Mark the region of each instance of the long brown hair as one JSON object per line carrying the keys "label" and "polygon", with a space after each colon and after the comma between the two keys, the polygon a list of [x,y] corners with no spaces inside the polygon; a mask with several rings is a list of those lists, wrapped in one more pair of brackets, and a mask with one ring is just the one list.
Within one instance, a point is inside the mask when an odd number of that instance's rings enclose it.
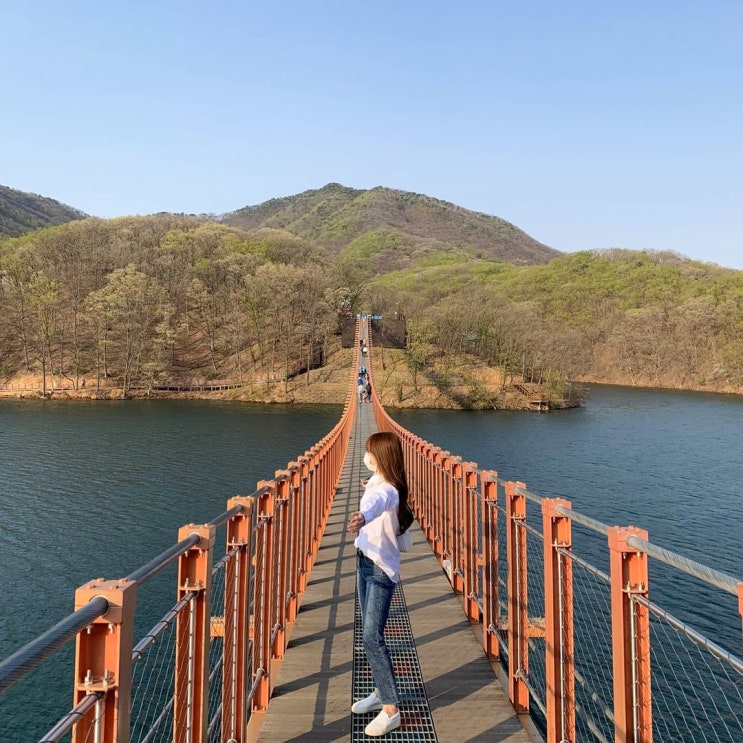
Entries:
{"label": "long brown hair", "polygon": [[376,461],[379,474],[388,482],[394,486],[399,493],[398,516],[400,534],[404,533],[413,522],[414,517],[408,505],[408,487],[402,445],[398,436],[392,432],[384,431],[371,434],[366,441],[366,451],[373,455]]}

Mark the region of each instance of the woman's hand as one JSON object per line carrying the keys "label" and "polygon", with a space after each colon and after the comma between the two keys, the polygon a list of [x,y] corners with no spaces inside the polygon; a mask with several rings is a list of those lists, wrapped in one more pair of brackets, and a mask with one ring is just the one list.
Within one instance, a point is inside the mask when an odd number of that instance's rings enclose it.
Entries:
{"label": "woman's hand", "polygon": [[366,488],[366,486],[368,483],[368,479],[364,478],[360,478],[360,484],[362,488]]}
{"label": "woman's hand", "polygon": [[355,512],[351,514],[348,527],[348,532],[353,533],[358,533],[361,528],[365,525],[365,518],[361,512]]}

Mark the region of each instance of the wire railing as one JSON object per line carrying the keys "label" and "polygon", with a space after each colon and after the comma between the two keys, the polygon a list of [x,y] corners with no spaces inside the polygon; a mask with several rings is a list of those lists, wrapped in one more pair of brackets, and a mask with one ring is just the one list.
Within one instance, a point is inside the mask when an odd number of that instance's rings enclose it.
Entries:
{"label": "wire railing", "polygon": [[[579,740],[648,742],[655,741],[738,743],[743,740],[743,659],[692,626],[650,600],[651,576],[661,587],[670,568],[693,578],[678,577],[663,590],[688,590],[688,600],[729,606],[720,592],[737,597],[739,617],[728,615],[727,627],[739,625],[743,611],[743,581],[650,543],[643,529],[607,525],[573,510],[567,500],[543,498],[529,491],[523,483],[507,481],[419,438],[396,423],[374,399],[378,428],[395,431],[403,441],[412,505],[424,533],[460,598],[467,618],[482,623],[483,649],[506,670],[510,701],[518,712],[529,712],[550,743]],[[590,555],[604,554],[609,571],[599,568],[574,548],[572,532],[574,525]],[[718,594],[710,596],[696,587],[695,581]]]}
{"label": "wire railing", "polygon": [[[214,743],[256,735],[261,726],[306,585],[316,557],[346,453],[354,419],[355,399],[349,386],[348,400],[339,422],[327,436],[269,480],[260,481],[253,495],[230,498],[226,511],[207,524],[189,524],[179,530],[177,543],[121,580],[93,580],[76,590],[76,611],[0,664],[0,693],[18,682],[68,644],[75,640],[74,706],[40,739],[45,743],[108,743],[119,740],[134,743]],[[138,590],[155,576],[176,582],[177,602],[135,642]],[[216,531],[225,532],[225,550],[219,556]]]}

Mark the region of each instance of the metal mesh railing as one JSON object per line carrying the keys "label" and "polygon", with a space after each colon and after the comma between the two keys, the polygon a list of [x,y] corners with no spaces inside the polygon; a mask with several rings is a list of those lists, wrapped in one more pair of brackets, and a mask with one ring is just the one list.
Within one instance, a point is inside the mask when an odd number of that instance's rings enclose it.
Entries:
{"label": "metal mesh railing", "polygon": [[576,731],[581,740],[596,740],[609,742],[614,740],[612,666],[612,645],[611,612],[609,588],[610,580],[609,576],[567,550],[560,550],[561,555],[572,562],[573,596],[575,697],[576,701]]}
{"label": "metal mesh railing", "polygon": [[[728,612],[736,610],[709,592],[710,586],[738,597],[738,612],[743,606],[743,582],[648,542],[646,532],[636,527],[611,527],[572,509],[568,500],[536,496],[522,483],[501,480],[495,473],[468,463],[462,470],[461,459],[423,440],[396,424],[380,406],[376,411],[379,428],[394,431],[401,437],[416,491],[418,511],[432,547],[458,591],[457,574],[450,572],[450,560],[457,549],[457,531],[447,525],[452,512],[478,525],[469,542],[477,548],[474,590],[482,618],[484,650],[506,671],[512,703],[521,711],[528,707],[536,721],[558,740],[595,740],[607,743],[629,733],[636,740],[741,742],[743,738],[743,661],[728,650],[738,646],[739,617],[729,616],[718,634],[727,651],[647,600],[649,585],[666,580],[665,570],[647,573],[650,559],[659,561],[704,582],[704,594],[685,579],[684,590],[710,607],[719,604]],[[471,480],[465,497],[460,499],[462,472],[474,474],[480,490],[480,499],[469,497],[477,490]],[[676,578],[663,586],[666,594],[680,584]],[[571,529],[576,524],[582,532],[574,543]],[[707,631],[719,629],[705,616]],[[527,501],[541,509],[541,513],[526,509]],[[547,546],[541,525],[551,530]],[[730,620],[738,624],[731,643]],[[610,573],[596,566],[606,560]],[[524,620],[523,605],[528,606],[528,619]]]}
{"label": "metal mesh railing", "polygon": [[544,632],[545,610],[544,581],[544,541],[542,535],[524,522],[520,522],[518,530],[521,539],[525,540],[527,561],[527,567],[528,645],[528,670],[527,677],[530,689],[537,699],[540,706],[546,705],[546,685],[545,650]]}
{"label": "metal mesh railing", "polygon": [[505,659],[506,667],[508,663],[508,642],[507,623],[508,617],[507,608],[507,575],[508,571],[507,548],[506,519],[506,513],[504,508],[497,506],[496,510],[497,514],[498,562],[495,572],[498,584],[497,628],[498,639],[501,656]]}
{"label": "metal mesh railing", "polygon": [[682,743],[731,743],[743,740],[743,661],[713,643],[669,613],[649,601],[635,600],[634,604],[641,603],[650,610],[650,637],[652,680],[653,731],[656,740],[673,740]]}
{"label": "metal mesh railing", "polygon": [[225,599],[226,595],[225,586],[227,572],[226,565],[233,558],[236,551],[232,550],[216,563],[212,571],[212,587],[210,629],[210,642],[208,664],[207,737],[208,743],[220,743],[221,737],[222,690],[225,632]]}
{"label": "metal mesh railing", "polygon": [[135,647],[133,651],[132,694],[130,719],[131,731],[130,735],[131,743],[150,743],[173,740],[173,706],[175,687],[174,683],[176,642],[176,621],[179,614],[187,609],[195,594],[191,593],[185,596],[157,623]]}

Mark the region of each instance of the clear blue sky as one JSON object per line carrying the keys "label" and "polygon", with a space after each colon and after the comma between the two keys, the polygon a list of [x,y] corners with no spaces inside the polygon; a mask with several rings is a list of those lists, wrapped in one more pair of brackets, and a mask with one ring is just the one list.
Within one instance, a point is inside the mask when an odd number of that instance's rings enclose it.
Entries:
{"label": "clear blue sky", "polygon": [[541,241],[562,251],[612,247],[659,249],[743,269],[743,2],[646,0],[610,3],[593,0],[455,2],[400,0],[396,2],[215,0],[211,2],[29,0],[4,4],[0,19],[0,184],[54,198],[100,217],[171,211],[220,213],[337,181],[361,189],[380,185],[423,193],[507,219]]}

